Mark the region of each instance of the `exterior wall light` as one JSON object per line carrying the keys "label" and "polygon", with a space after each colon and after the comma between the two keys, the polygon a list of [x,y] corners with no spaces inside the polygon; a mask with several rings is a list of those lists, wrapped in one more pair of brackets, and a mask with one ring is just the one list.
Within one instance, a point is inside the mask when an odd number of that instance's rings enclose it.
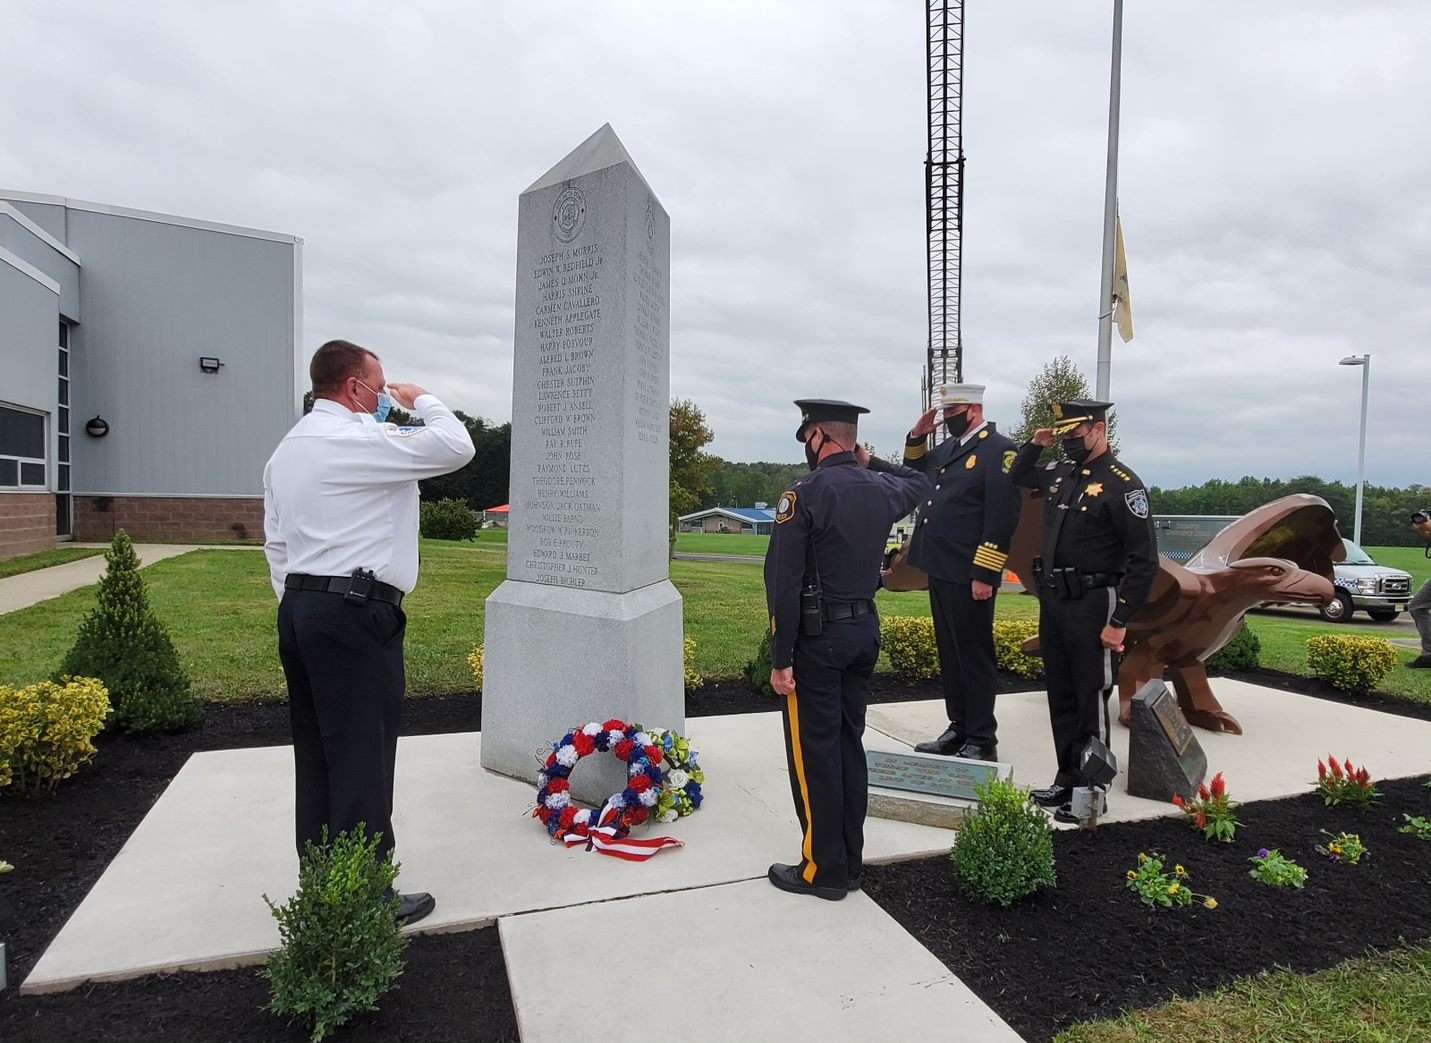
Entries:
{"label": "exterior wall light", "polygon": [[97,415],[87,422],[85,426],[86,433],[96,438],[102,438],[107,435],[110,429],[110,425],[101,416]]}
{"label": "exterior wall light", "polygon": [[216,357],[199,357],[199,364],[202,371],[206,373],[217,373],[224,364]]}

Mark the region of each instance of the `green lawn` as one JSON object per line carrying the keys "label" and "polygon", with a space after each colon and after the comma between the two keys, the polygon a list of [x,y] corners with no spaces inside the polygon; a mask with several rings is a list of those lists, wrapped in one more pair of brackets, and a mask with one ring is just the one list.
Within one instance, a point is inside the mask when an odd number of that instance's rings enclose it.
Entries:
{"label": "green lawn", "polygon": [[[155,608],[170,627],[176,646],[202,697],[217,700],[281,697],[284,686],[274,647],[275,604],[261,553],[201,550],[157,563],[144,570]],[[407,661],[410,693],[421,695],[467,690],[472,683],[464,657],[481,638],[485,597],[505,578],[506,541],[485,530],[477,542],[422,541],[422,581],[405,604],[410,621]],[[683,595],[686,634],[696,640],[696,667],[707,677],[739,676],[768,624],[760,564],[673,561],[670,578]],[[59,664],[94,596],[93,586],[0,617],[0,683],[28,683],[48,676]],[[1263,643],[1263,665],[1293,673],[1305,672],[1305,638],[1322,632],[1362,633],[1355,624],[1337,627],[1318,621],[1258,615],[1251,624]],[[1431,703],[1431,673],[1398,669],[1383,683],[1384,694]],[[927,594],[880,592],[881,614],[927,616]],[[1001,618],[1036,618],[1037,602],[1024,594],[999,594],[998,611]],[[1413,657],[1411,650],[1398,650],[1403,663]]]}
{"label": "green lawn", "polygon": [[1220,1043],[1389,1043],[1431,1040],[1431,949],[1415,949],[1354,960],[1319,974],[1303,976],[1286,971],[1271,972],[1236,982],[1216,992],[1103,1022],[1080,1025],[1059,1034],[1055,1043],[1182,1043],[1193,1040],[1216,1040]]}
{"label": "green lawn", "polygon": [[683,553],[721,554],[755,556],[764,556],[768,547],[769,535],[724,534],[718,533],[684,533],[677,533],[676,550]]}
{"label": "green lawn", "polygon": [[103,553],[102,549],[65,546],[0,561],[0,578],[5,578],[97,555]]}

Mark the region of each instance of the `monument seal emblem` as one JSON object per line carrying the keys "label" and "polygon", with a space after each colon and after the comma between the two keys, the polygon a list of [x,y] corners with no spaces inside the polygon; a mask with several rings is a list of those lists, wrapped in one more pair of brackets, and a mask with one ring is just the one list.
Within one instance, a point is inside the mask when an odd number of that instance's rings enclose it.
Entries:
{"label": "monument seal emblem", "polygon": [[553,207],[552,218],[554,234],[561,242],[570,243],[580,234],[584,225],[586,214],[586,201],[583,192],[574,185],[567,185],[558,196]]}

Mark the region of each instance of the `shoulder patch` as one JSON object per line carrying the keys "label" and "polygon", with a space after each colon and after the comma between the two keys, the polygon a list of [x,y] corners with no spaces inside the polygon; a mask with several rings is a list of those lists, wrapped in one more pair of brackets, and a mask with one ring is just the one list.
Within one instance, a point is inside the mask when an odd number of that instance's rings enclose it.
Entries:
{"label": "shoulder patch", "polygon": [[1131,513],[1140,518],[1147,518],[1149,513],[1149,505],[1145,489],[1140,488],[1127,492],[1124,497],[1126,503]]}
{"label": "shoulder patch", "polygon": [[797,494],[792,490],[783,494],[778,502],[775,520],[777,524],[787,522],[794,516]]}
{"label": "shoulder patch", "polygon": [[1002,462],[1002,473],[1007,474],[1010,472],[1018,453],[1014,450],[1008,450],[1003,453]]}
{"label": "shoulder patch", "polygon": [[399,436],[410,436],[426,429],[422,426],[398,426],[393,428],[392,433]]}

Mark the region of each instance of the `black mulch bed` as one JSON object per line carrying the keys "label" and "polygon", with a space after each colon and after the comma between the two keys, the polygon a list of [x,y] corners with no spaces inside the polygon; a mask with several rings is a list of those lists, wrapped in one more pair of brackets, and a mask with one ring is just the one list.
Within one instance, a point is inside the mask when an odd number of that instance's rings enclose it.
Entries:
{"label": "black mulch bed", "polygon": [[[83,988],[60,996],[18,999],[17,986],[192,752],[289,742],[286,703],[209,704],[201,727],[181,735],[139,737],[102,735],[94,761],[45,800],[0,799],[0,856],[17,866],[0,888],[16,912],[4,932],[10,947],[11,988],[0,996],[0,1040],[95,1039],[161,1041],[287,1039],[280,1021],[262,1010],[267,991],[253,970],[180,975]],[[477,931],[414,938],[399,991],[383,1003],[383,1013],[365,1018],[345,1034],[353,1040],[515,1039],[515,1022],[495,930]],[[480,729],[481,695],[469,693],[408,701],[403,734],[437,734]],[[779,703],[743,681],[711,681],[687,700],[688,715],[701,716],[777,711]],[[927,874],[930,887],[949,889],[945,864],[939,861],[871,871],[870,893],[888,893],[894,873]],[[871,703],[941,698],[938,681],[908,686],[880,676],[872,688]],[[1059,837],[1060,877],[1065,882],[1081,881],[1076,844],[1085,838]],[[1020,956],[1008,942],[1011,962],[1032,965],[1054,931],[1038,923]],[[1169,827],[1152,823],[1102,829],[1093,853],[1112,846],[1104,838]],[[1110,944],[1121,953],[1128,926],[1084,937],[1095,948]],[[1307,682],[1260,673],[1237,675],[1242,679],[1296,689]],[[1360,935],[1361,926],[1338,942],[1342,956],[1374,942]],[[1039,683],[1002,677],[1001,692],[1028,690]],[[1278,958],[1256,959],[1255,952],[1234,973],[1260,969]],[[1150,1000],[1115,999],[1097,1009],[1103,1013]],[[1034,902],[1072,900],[1079,894],[1066,883],[1056,896]],[[1182,856],[1167,840],[1128,840],[1134,849],[1162,844]],[[1055,1005],[1069,1017],[1088,1016],[1065,999]],[[949,960],[935,935],[925,940],[940,957]],[[1338,697],[1312,681],[1313,696]],[[1387,710],[1398,713],[1408,705],[1388,700]],[[1205,983],[1199,978],[1175,987],[1197,989]],[[1418,813],[1431,813],[1431,799],[1425,799]],[[970,934],[999,936],[1000,927]],[[1120,886],[1125,865],[1118,867],[1113,882]],[[954,919],[975,923],[966,909]],[[1214,914],[1183,911],[1184,919]],[[1198,885],[1207,883],[1193,859]]]}
{"label": "black mulch bed", "polygon": [[[1420,779],[1382,782],[1383,800],[1369,813],[1324,806],[1315,794],[1243,805],[1236,813],[1243,825],[1233,844],[1207,843],[1179,818],[1107,825],[1092,833],[1061,829],[1054,838],[1058,886],[1003,910],[965,899],[955,884],[948,857],[865,868],[864,889],[1031,1043],[1046,1041],[1075,1022],[1108,1018],[1125,1010],[1155,1006],[1175,996],[1191,996],[1276,965],[1310,973],[1376,949],[1431,940],[1431,843],[1397,832],[1405,813],[1431,816],[1431,792]],[[1220,906],[1150,910],[1126,886],[1125,875],[1141,852],[1160,853],[1188,868],[1192,890],[1215,897]],[[1251,879],[1249,858],[1261,847],[1276,848],[1309,871],[1304,890],[1271,888]],[[1371,852],[1358,866],[1333,865],[1315,851],[1323,830],[1357,832]]]}

